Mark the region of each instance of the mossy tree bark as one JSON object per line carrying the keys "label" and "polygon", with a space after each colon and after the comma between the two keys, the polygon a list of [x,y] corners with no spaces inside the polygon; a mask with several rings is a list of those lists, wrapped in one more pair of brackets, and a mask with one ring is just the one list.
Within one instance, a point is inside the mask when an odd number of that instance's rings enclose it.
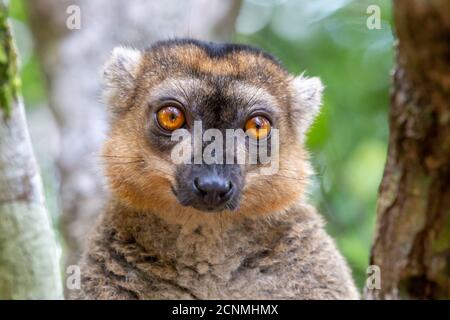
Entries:
{"label": "mossy tree bark", "polygon": [[62,290],[56,244],[54,235],[44,202],[40,174],[34,156],[26,123],[23,104],[19,92],[20,81],[17,68],[16,53],[7,20],[7,7],[1,0],[0,5],[0,299],[53,299],[62,297]]}
{"label": "mossy tree bark", "polygon": [[381,290],[366,290],[366,297],[378,299],[389,298],[450,299],[450,2],[446,0],[432,0],[428,1],[416,0],[395,0],[394,11],[398,43],[390,115],[390,136],[388,156],[379,196],[377,229],[371,255],[371,264],[379,266],[381,271]]}

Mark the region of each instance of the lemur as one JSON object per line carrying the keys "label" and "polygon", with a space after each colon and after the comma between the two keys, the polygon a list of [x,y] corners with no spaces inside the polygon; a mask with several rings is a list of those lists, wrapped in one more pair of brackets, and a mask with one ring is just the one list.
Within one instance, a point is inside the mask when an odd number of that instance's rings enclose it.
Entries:
{"label": "lemur", "polygon": [[[110,112],[110,130],[102,151],[104,170],[110,194],[107,206],[93,229],[88,246],[81,260],[81,289],[74,294],[78,299],[356,299],[360,296],[353,282],[349,268],[330,237],[325,231],[323,219],[308,202],[306,190],[312,171],[304,145],[305,134],[320,109],[323,87],[320,78],[290,75],[277,59],[257,48],[240,44],[223,44],[187,39],[159,41],[144,51],[121,47],[115,48],[103,72],[104,98]],[[202,129],[243,129],[252,141],[271,139],[271,131],[278,130],[278,170],[272,174],[260,174],[262,163],[214,163],[210,164],[174,163],[170,153],[178,142],[170,138],[178,128],[191,132],[195,121],[201,121]]]}

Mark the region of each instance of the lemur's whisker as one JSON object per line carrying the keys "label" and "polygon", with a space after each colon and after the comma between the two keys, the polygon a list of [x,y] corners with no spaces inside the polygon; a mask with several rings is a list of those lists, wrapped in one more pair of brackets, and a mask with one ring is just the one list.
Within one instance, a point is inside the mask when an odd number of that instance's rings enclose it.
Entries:
{"label": "lemur's whisker", "polygon": [[285,178],[286,179],[290,179],[298,181],[307,181],[307,179],[303,178],[295,177],[287,176],[276,174],[272,175],[275,177]]}
{"label": "lemur's whisker", "polygon": [[[119,162],[111,161],[107,161],[100,163],[103,165],[121,165],[132,164],[141,163],[145,163],[145,161],[143,160],[138,160],[136,161],[127,161]],[[151,172],[159,172],[165,174],[163,175],[167,175],[171,173],[169,171],[165,171],[154,168],[149,168],[148,171]]]}
{"label": "lemur's whisker", "polygon": [[[282,169],[279,169],[278,173],[279,172],[285,172],[302,173],[306,173],[299,169],[299,170]],[[308,173],[308,175],[313,176],[323,176],[323,173],[321,172],[315,172],[315,171],[311,173]]]}
{"label": "lemur's whisker", "polygon": [[143,157],[133,156],[127,156],[111,155],[98,155],[95,157],[100,158],[125,158],[134,159],[132,158],[139,159],[143,159]]}
{"label": "lemur's whisker", "polygon": [[302,173],[302,170],[298,170],[282,169],[278,169],[278,172],[289,172],[298,173]]}
{"label": "lemur's whisker", "polygon": [[127,164],[131,164],[144,163],[143,159],[138,161],[121,161],[123,162],[112,161],[100,162],[101,165],[112,165]]}

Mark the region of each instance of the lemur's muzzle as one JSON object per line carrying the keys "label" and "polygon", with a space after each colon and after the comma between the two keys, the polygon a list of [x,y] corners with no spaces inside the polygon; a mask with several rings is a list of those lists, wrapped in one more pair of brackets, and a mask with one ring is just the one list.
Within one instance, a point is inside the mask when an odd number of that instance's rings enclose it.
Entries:
{"label": "lemur's muzzle", "polygon": [[215,164],[209,165],[201,164],[203,165],[184,165],[179,168],[177,176],[177,186],[175,192],[181,204],[191,206],[197,209],[205,211],[219,211],[227,209],[232,210],[237,209],[238,202],[242,187],[242,179],[240,167],[234,164],[227,164],[219,165]]}

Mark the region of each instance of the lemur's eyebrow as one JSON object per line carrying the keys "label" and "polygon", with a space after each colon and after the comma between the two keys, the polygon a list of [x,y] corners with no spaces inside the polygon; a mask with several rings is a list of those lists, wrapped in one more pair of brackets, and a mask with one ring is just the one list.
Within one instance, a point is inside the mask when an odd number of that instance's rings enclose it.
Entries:
{"label": "lemur's eyebrow", "polygon": [[170,97],[176,98],[180,100],[183,104],[190,105],[192,97],[196,89],[197,90],[204,85],[200,79],[188,78],[167,78],[160,83],[151,90],[150,95],[150,100],[153,101],[167,100]]}
{"label": "lemur's eyebrow", "polygon": [[231,84],[230,89],[231,94],[239,95],[240,100],[243,102],[243,108],[250,110],[259,108],[264,107],[264,109],[268,109],[270,111],[276,111],[277,107],[277,102],[274,96],[268,92],[265,88],[240,81],[238,81]]}
{"label": "lemur's eyebrow", "polygon": [[[161,82],[151,90],[149,98],[151,102],[158,102],[166,100],[175,99],[186,106],[191,105],[196,96],[203,95],[214,94],[215,88],[206,81],[201,79],[191,78],[167,78]],[[243,81],[232,81],[227,88],[220,88],[231,98],[240,100],[240,110],[250,113],[256,109],[263,109],[272,113],[276,113],[279,108],[276,98],[263,87],[254,85]]]}

